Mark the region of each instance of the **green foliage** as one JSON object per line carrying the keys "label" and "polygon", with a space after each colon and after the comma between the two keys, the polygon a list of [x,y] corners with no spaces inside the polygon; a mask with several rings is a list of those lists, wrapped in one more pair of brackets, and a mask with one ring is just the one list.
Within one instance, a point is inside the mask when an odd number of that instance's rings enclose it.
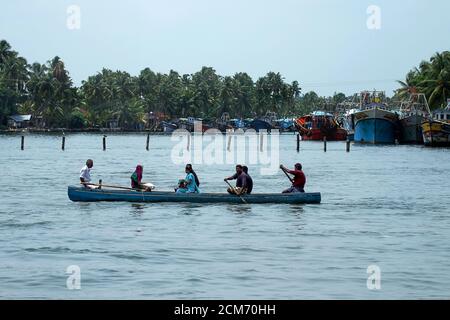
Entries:
{"label": "green foliage", "polygon": [[17,112],[17,104],[24,101],[26,92],[25,89],[25,83],[28,77],[27,63],[25,59],[19,56],[17,52],[13,51],[7,41],[1,39],[0,44],[0,125],[5,125],[7,121],[7,116]]}
{"label": "green foliage", "polygon": [[70,115],[69,122],[69,126],[67,126],[71,129],[81,129],[86,127],[87,123],[87,121],[84,114],[79,110],[74,110]]}
{"label": "green foliage", "polygon": [[429,61],[422,61],[419,66],[410,71],[407,75],[405,81],[398,81],[401,87],[396,92],[396,97],[400,99],[404,98],[411,93],[424,93],[428,100],[429,104],[432,109],[439,108],[445,106],[448,98],[450,98],[450,51],[445,51],[439,54],[439,52],[432,56]]}
{"label": "green foliage", "polygon": [[75,88],[63,61],[57,56],[43,64],[37,63],[30,65],[14,51],[6,41],[0,41],[0,120],[5,125],[7,116],[17,111],[43,117],[44,121],[48,127],[76,127],[95,126],[106,127],[109,121],[116,120],[121,128],[135,128],[143,123],[145,113],[158,112],[172,118],[189,116],[207,118],[219,118],[225,111],[233,117],[263,116],[269,111],[284,115],[294,114],[301,90],[297,81],[290,84],[286,83],[280,74],[272,72],[254,82],[247,73],[237,73],[232,76],[219,76],[212,67],[204,67],[194,74],[182,75],[172,70],[167,74],[156,73],[148,68],[142,70],[138,76],[132,76],[126,72],[105,69],[83,81],[80,88]]}
{"label": "green foliage", "polygon": [[[302,95],[300,86],[298,82],[287,83],[280,73],[270,72],[255,81],[246,73],[237,73],[232,76],[220,76],[212,67],[204,67],[196,73],[181,75],[172,69],[168,74],[156,73],[148,68],[141,71],[139,75],[133,76],[126,72],[104,69],[100,72],[87,78],[78,89],[74,86],[62,60],[57,56],[43,64],[37,63],[29,64],[13,50],[7,41],[0,42],[0,125],[6,125],[8,116],[17,112],[42,117],[47,127],[81,128],[88,127],[106,127],[109,121],[116,120],[121,128],[134,129],[143,125],[146,113],[151,112],[160,113],[172,118],[193,116],[212,119],[219,118],[224,112],[229,113],[231,117],[243,118],[264,116],[268,112],[275,112],[281,117],[296,117],[315,110],[334,111],[335,107],[349,99],[342,93],[336,93],[331,97],[320,97],[312,91]],[[396,91],[396,98],[401,98],[412,92],[422,92],[426,94],[432,107],[436,108],[442,106],[450,96],[450,52],[446,51],[435,55],[428,61],[423,61],[420,66],[409,72],[404,81],[399,81],[401,88]]]}

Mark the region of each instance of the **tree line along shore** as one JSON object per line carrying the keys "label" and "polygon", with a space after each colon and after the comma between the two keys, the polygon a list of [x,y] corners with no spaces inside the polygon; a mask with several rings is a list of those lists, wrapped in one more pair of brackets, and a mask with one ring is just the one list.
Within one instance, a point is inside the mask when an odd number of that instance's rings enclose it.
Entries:
{"label": "tree line along shore", "polygon": [[[31,63],[14,51],[6,40],[0,40],[0,130],[7,130],[8,120],[12,115],[31,115],[35,121],[34,125],[42,130],[57,130],[61,128],[76,131],[97,131],[101,128],[111,127],[111,121],[117,127],[127,131],[147,129],[155,123],[149,120],[149,115],[159,120],[193,117],[211,121],[227,114],[232,118],[258,118],[270,113],[275,113],[281,118],[295,118],[315,110],[334,111],[338,105],[353,98],[342,93],[327,97],[320,96],[313,91],[303,93],[299,81],[287,82],[280,73],[270,72],[254,81],[246,72],[240,72],[230,76],[220,76],[212,67],[204,67],[194,74],[180,74],[173,70],[166,74],[152,71],[148,68],[143,69],[138,75],[134,76],[124,71],[104,69],[83,81],[79,87],[75,86],[61,58],[57,56],[42,64],[37,62]],[[398,82],[399,87],[388,100],[394,102],[405,98],[408,94],[420,92],[425,94],[432,109],[443,107],[450,96],[450,51],[434,54],[429,60],[420,62],[419,66],[408,72],[404,80]]]}

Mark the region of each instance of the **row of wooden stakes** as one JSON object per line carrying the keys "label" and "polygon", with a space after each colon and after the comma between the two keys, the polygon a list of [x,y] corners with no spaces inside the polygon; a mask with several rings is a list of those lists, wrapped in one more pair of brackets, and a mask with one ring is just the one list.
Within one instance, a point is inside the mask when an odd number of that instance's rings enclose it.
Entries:
{"label": "row of wooden stakes", "polygon": [[[300,134],[297,134],[297,152],[300,152],[300,140],[301,142]],[[327,152],[327,139],[325,136],[323,139],[323,148],[324,152]],[[350,149],[351,143],[349,139],[347,139],[346,142],[346,152],[350,152]]]}
{"label": "row of wooden stakes", "polygon": [[[24,150],[25,146],[25,136],[21,135],[21,150]],[[300,134],[297,134],[297,152],[300,152]],[[189,152],[190,148],[191,140],[190,135],[188,135],[186,148]],[[146,145],[146,150],[149,151],[150,134],[147,134]],[[260,144],[260,148],[259,148],[262,153],[263,149],[263,136],[262,134],[259,138]],[[231,149],[231,144],[232,138],[230,135],[228,138],[227,150],[230,151]],[[324,146],[323,144],[324,152],[327,152],[327,140],[325,136],[323,140]],[[351,146],[350,140],[346,140],[346,152],[350,152],[350,144]],[[104,135],[103,138],[103,151],[106,151],[106,135]],[[61,149],[64,151],[65,149],[65,136],[63,136],[62,139]]]}

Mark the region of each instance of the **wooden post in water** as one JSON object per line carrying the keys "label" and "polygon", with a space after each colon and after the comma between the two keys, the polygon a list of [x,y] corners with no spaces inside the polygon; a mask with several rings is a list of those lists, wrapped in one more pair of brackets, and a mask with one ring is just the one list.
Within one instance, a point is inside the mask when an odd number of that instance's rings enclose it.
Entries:
{"label": "wooden post in water", "polygon": [[429,127],[430,133],[430,141],[432,147],[434,144],[433,138],[432,123],[431,119],[430,118],[429,123],[430,129]]}
{"label": "wooden post in water", "polygon": [[324,145],[324,152],[327,152],[327,139],[325,135],[323,139]]}
{"label": "wooden post in water", "polygon": [[297,149],[296,147],[298,153],[300,150],[300,135],[298,132],[297,137]]}
{"label": "wooden post in water", "polygon": [[260,141],[260,152],[263,152],[263,142],[264,134],[261,134],[261,132],[259,133]]}
{"label": "wooden post in water", "polygon": [[24,150],[24,135],[22,135],[21,138],[21,150]]}
{"label": "wooden post in water", "polygon": [[149,151],[149,145],[150,135],[148,132],[147,136],[146,145],[146,150]]}
{"label": "wooden post in water", "polygon": [[61,146],[63,152],[65,149],[65,136],[63,133],[62,141],[62,145]]}
{"label": "wooden post in water", "polygon": [[191,150],[190,149],[191,138],[190,133],[188,133],[187,138],[187,151]]}
{"label": "wooden post in water", "polygon": [[228,138],[227,151],[230,151],[231,149],[231,145],[232,139],[231,130],[228,130]]}
{"label": "wooden post in water", "polygon": [[103,151],[106,151],[106,137],[108,136],[104,135],[103,138]]}
{"label": "wooden post in water", "polygon": [[350,152],[350,141],[348,138],[346,141],[346,152]]}

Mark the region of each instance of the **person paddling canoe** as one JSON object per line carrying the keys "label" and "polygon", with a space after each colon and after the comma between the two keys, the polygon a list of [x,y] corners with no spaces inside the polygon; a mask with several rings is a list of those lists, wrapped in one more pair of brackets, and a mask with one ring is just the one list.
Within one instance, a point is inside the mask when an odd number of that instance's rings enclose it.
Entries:
{"label": "person paddling canoe", "polygon": [[143,166],[141,165],[137,165],[135,170],[131,176],[130,178],[131,180],[131,188],[136,189],[148,191],[151,191],[151,188],[149,186],[142,182],[143,172]]}
{"label": "person paddling canoe", "polygon": [[232,176],[224,179],[224,181],[232,180],[236,180],[236,187],[234,188],[231,187],[227,189],[227,192],[231,194],[241,195],[249,193],[248,192],[249,180],[249,176],[244,172],[243,167],[242,165],[237,165],[236,168],[236,173]]}
{"label": "person paddling canoe", "polygon": [[302,170],[302,165],[299,163],[297,163],[294,170],[290,170],[288,169],[282,165],[280,165],[280,168],[286,173],[288,173],[294,175],[294,178],[292,182],[292,186],[289,188],[283,191],[282,193],[294,193],[299,192],[304,193],[304,187],[306,182],[306,178],[304,173]]}

